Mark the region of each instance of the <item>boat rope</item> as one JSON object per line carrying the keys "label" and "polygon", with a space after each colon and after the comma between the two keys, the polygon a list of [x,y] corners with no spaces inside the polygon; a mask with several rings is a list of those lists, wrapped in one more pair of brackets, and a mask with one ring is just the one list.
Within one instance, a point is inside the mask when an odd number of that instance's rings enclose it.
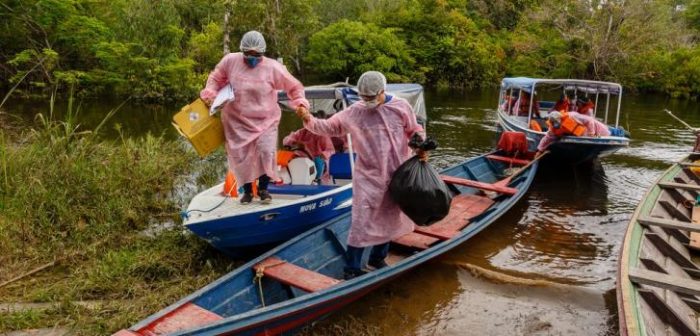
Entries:
{"label": "boat rope", "polygon": [[277,266],[286,263],[286,261],[281,261],[276,263],[267,265],[259,265],[255,266],[255,276],[253,280],[253,284],[257,284],[260,298],[262,305],[262,307],[266,307],[266,305],[262,287],[262,279],[264,276],[264,272],[266,268],[271,267]]}
{"label": "boat rope", "polygon": [[683,206],[688,209],[692,209],[695,205],[696,201],[687,199],[685,199],[682,203]]}
{"label": "boat rope", "polygon": [[225,195],[221,201],[218,204],[211,208],[207,210],[196,209],[186,210],[181,211],[180,215],[183,220],[185,220],[189,218],[190,213],[195,212],[207,213],[212,211],[216,209],[222,205],[230,196],[226,195]]}

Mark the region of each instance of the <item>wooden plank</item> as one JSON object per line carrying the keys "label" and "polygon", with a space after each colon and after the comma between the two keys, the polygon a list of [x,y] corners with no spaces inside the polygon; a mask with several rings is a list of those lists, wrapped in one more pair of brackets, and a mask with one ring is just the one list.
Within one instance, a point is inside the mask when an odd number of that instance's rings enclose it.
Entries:
{"label": "wooden plank", "polygon": [[631,268],[628,273],[629,275],[630,281],[637,283],[665,289],[680,293],[692,295],[700,295],[700,281],[672,276],[663,273],[637,268]]}
{"label": "wooden plank", "polygon": [[478,181],[465,179],[446,175],[441,175],[441,179],[446,183],[470,187],[478,189],[496,192],[508,195],[515,195],[518,190],[514,188],[495,185]]}
{"label": "wooden plank", "polygon": [[432,245],[441,240],[440,239],[426,235],[414,232],[411,232],[407,234],[393,240],[392,242],[403,246],[417,249],[424,250],[428,248]]}
{"label": "wooden plank", "polygon": [[648,217],[644,216],[640,216],[637,221],[643,225],[654,226],[658,226],[664,228],[671,228],[676,229],[693,232],[700,232],[700,225],[696,225],[686,222],[657,218]]}
{"label": "wooden plank", "polygon": [[692,309],[696,311],[700,311],[700,301],[696,300],[697,299],[692,299],[688,297],[682,297],[683,302],[689,306]]}
{"label": "wooden plank", "polygon": [[678,219],[688,222],[692,221],[691,220],[689,216],[679,210],[678,209],[677,207],[666,200],[661,200],[657,203],[659,204],[666,210],[669,215]]}
{"label": "wooden plank", "polygon": [[288,285],[293,286],[308,292],[314,292],[322,290],[337,284],[342,280],[335,279],[311,270],[306,269],[280,259],[276,257],[270,257],[253,267],[258,272],[262,271],[264,275]]}
{"label": "wooden plank", "polygon": [[700,269],[691,268],[681,267],[681,269],[687,273],[687,274],[693,278],[700,279]]}
{"label": "wooden plank", "polygon": [[669,188],[678,189],[691,190],[700,191],[700,185],[694,184],[679,183],[673,182],[661,182],[657,184],[659,187],[667,189]]}
{"label": "wooden plank", "polygon": [[151,335],[164,335],[208,324],[222,319],[222,317],[215,313],[198,306],[192,303],[188,302],[143,328],[137,331],[138,334]]}
{"label": "wooden plank", "polygon": [[501,156],[495,155],[487,155],[486,158],[490,159],[490,160],[502,162],[515,165],[526,165],[531,161],[527,160],[519,159]]}
{"label": "wooden plank", "polygon": [[466,194],[464,195],[459,195],[453,198],[448,216],[437,222],[428,226],[416,226],[414,232],[434,237],[443,240],[447,240],[457,235],[462,229],[468,225],[470,219],[482,213],[494,204],[494,201],[486,197]]}
{"label": "wooden plank", "polygon": [[685,173],[687,177],[697,184],[699,184],[700,186],[700,177],[699,177],[693,172],[688,168],[684,168],[681,170]]}
{"label": "wooden plank", "polygon": [[651,241],[658,250],[664,255],[670,258],[675,262],[681,267],[685,267],[695,269],[699,268],[690,260],[674,248],[672,247],[670,243],[664,240],[658,235],[654,233],[645,233],[645,237]]}
{"label": "wooden plank", "polygon": [[[691,232],[690,234],[688,246],[691,250],[700,251],[700,232]],[[692,209],[692,223],[700,228],[700,206],[694,206]]]}
{"label": "wooden plank", "polygon": [[640,295],[648,304],[654,312],[659,318],[678,332],[681,336],[697,336],[697,333],[695,329],[687,324],[684,320],[679,317],[674,310],[667,305],[657,294],[650,290],[640,289],[638,291]]}
{"label": "wooden plank", "polygon": [[[669,272],[668,272],[664,269],[654,260],[646,258],[640,258],[640,261],[646,268],[648,270],[665,274],[669,275]],[[694,300],[698,299],[695,296],[682,293],[678,293],[678,295],[683,299]],[[680,274],[671,274],[674,276],[678,276]]]}

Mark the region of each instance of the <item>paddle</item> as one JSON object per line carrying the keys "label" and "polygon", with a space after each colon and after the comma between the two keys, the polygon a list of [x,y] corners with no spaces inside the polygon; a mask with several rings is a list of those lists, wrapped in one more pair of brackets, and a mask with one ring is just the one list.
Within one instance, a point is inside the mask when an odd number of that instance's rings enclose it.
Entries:
{"label": "paddle", "polygon": [[549,153],[549,151],[544,151],[541,155],[537,156],[527,164],[519,169],[514,173],[510,176],[506,178],[495,183],[494,184],[494,185],[499,186],[506,186],[511,182],[513,178],[519,175],[523,172],[533,164]]}
{"label": "paddle", "polygon": [[690,130],[696,133],[700,131],[700,128],[695,128],[691,126],[687,123],[678,117],[673,114],[670,110],[666,109],[664,109],[665,112],[688,128]]}
{"label": "paddle", "polygon": [[512,181],[512,179],[520,174],[537,161],[550,152],[546,151],[535,158],[522,167],[509,177],[494,183],[488,183],[444,175],[440,176],[445,183],[466,186],[486,191],[490,191],[510,195],[514,195],[518,189],[506,186]]}

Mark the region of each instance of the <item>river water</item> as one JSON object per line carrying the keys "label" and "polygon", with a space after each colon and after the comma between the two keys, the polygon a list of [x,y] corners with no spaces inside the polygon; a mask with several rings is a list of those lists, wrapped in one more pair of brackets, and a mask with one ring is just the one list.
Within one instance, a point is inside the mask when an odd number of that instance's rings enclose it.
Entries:
{"label": "river water", "polygon": [[[615,288],[616,267],[620,246],[628,220],[646,190],[671,163],[680,158],[692,147],[694,136],[662,111],[666,107],[691,124],[700,126],[700,106],[694,102],[669,99],[661,96],[631,96],[623,97],[621,123],[633,135],[630,147],[586,167],[542,166],[529,192],[512,210],[483,232],[446,255],[405,275],[308,329],[307,334],[466,335],[617,335]],[[496,90],[477,91],[426,91],[428,114],[428,133],[437,138],[441,146],[431,156],[430,161],[439,168],[458,163],[469,157],[491,150],[496,141]],[[137,136],[147,131],[177,138],[169,123],[175,108],[156,106],[132,106],[127,103],[111,121],[127,136]],[[78,114],[83,123],[96,125],[117,102],[83,103]],[[28,104],[9,104],[9,112],[24,115],[45,111],[45,107]],[[281,136],[299,127],[300,123],[292,114],[284,114],[280,129]],[[106,130],[110,136],[118,134],[114,126]]]}

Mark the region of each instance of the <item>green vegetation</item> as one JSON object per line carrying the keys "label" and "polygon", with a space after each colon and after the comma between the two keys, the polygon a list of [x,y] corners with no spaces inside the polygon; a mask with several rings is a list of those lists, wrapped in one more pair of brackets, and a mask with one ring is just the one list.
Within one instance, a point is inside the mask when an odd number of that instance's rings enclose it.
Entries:
{"label": "green vegetation", "polygon": [[239,36],[251,29],[262,30],[268,41],[268,56],[282,58],[291,71],[306,81],[356,80],[358,75],[367,69],[385,70],[393,81],[411,80],[430,85],[458,87],[492,86],[505,76],[569,77],[617,81],[632,89],[663,92],[678,97],[697,97],[700,93],[697,70],[700,26],[700,0],[633,0],[591,1],[569,0],[373,0],[369,1],[333,0],[284,0],[245,1],[169,0],[147,1],[119,0],[13,0],[0,3],[0,88],[10,88],[29,72],[28,78],[18,89],[25,95],[47,95],[56,86],[65,90],[73,84],[81,95],[106,95],[128,96],[151,101],[187,101],[197,94],[207,75],[224,53],[224,36],[229,36],[229,49],[236,52]]}
{"label": "green vegetation", "polygon": [[[76,124],[76,113],[69,113],[64,122],[39,115],[35,127],[19,125],[5,115],[0,114],[0,239],[0,283],[26,273],[42,265],[50,267],[0,288],[3,303],[20,302],[50,303],[48,308],[0,314],[0,332],[26,328],[51,327],[55,325],[72,328],[80,335],[105,335],[132,324],[210,282],[234,266],[231,262],[216,253],[203,241],[185,233],[179,222],[174,186],[180,184],[197,160],[182,144],[152,135],[135,138],[102,139],[98,133],[100,126],[87,132]],[[175,230],[160,230],[158,234],[149,233],[165,225],[175,225]],[[99,301],[98,307],[85,307],[80,301]]]}

